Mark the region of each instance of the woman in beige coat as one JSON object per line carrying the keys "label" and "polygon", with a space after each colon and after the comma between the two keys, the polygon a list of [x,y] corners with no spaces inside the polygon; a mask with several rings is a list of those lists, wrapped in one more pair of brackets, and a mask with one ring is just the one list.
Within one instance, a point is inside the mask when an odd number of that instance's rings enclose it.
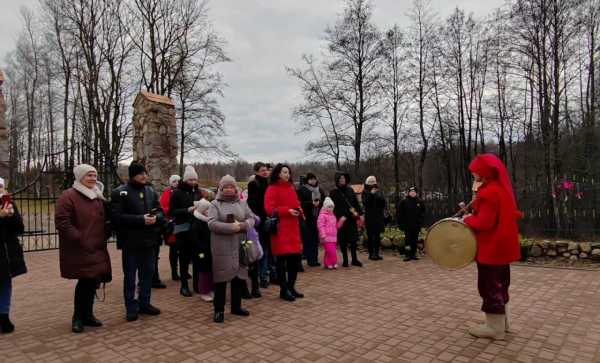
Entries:
{"label": "woman in beige coat", "polygon": [[220,180],[218,193],[209,210],[208,226],[211,232],[211,250],[213,262],[213,276],[215,284],[214,311],[214,321],[218,323],[224,322],[224,311],[227,282],[231,282],[231,313],[235,315],[248,316],[249,312],[241,307],[241,293],[244,282],[248,277],[248,267],[240,264],[239,250],[241,243],[246,237],[246,231],[254,226],[254,216],[246,203],[240,200],[239,192],[234,178],[228,175]]}

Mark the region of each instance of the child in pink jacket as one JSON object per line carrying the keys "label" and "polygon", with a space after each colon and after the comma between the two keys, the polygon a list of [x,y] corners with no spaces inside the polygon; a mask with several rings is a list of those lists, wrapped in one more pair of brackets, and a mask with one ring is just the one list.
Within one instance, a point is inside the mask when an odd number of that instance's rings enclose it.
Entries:
{"label": "child in pink jacket", "polygon": [[333,211],[335,206],[333,200],[328,197],[324,200],[323,207],[320,212],[317,222],[320,240],[323,245],[325,251],[324,256],[324,266],[328,269],[334,269],[338,267],[337,262],[337,254],[336,250],[338,229],[342,226],[343,220],[337,221]]}

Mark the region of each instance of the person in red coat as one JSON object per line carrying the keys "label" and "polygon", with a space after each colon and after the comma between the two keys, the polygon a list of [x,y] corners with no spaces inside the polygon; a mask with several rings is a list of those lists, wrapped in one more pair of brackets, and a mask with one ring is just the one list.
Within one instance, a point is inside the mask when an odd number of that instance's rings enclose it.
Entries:
{"label": "person in red coat", "polygon": [[271,250],[276,259],[276,269],[280,285],[280,298],[289,301],[293,301],[297,298],[305,297],[295,289],[298,270],[301,263],[302,244],[299,220],[302,216],[300,205],[295,188],[292,182],[292,173],[288,165],[278,164],[271,172],[270,183],[265,195],[265,208],[267,215],[272,216],[275,212],[280,220],[277,232],[271,236]]}
{"label": "person in red coat", "polygon": [[[165,242],[169,247],[169,258],[172,275],[172,280],[179,281],[180,277],[177,271],[178,267],[179,252],[176,243],[176,239],[173,233],[163,235]],[[165,216],[170,222],[174,219],[169,215],[171,197],[174,191],[177,187],[181,178],[179,175],[172,175],[169,179],[169,187],[164,190],[160,198],[159,202],[163,210]],[[157,255],[157,262],[158,260],[158,253]]]}
{"label": "person in red coat", "polygon": [[505,333],[508,329],[508,320],[506,316],[506,306],[509,300],[508,290],[510,283],[510,263],[520,259],[520,250],[518,226],[518,220],[522,214],[518,211],[515,197],[509,175],[505,166],[499,158],[492,154],[480,154],[472,161],[469,168],[479,186],[473,205],[473,214],[465,216],[464,221],[475,232],[477,243],[478,290],[483,301],[482,308],[486,316],[486,323],[480,326],[469,329],[469,333],[474,336],[495,339],[504,339]]}

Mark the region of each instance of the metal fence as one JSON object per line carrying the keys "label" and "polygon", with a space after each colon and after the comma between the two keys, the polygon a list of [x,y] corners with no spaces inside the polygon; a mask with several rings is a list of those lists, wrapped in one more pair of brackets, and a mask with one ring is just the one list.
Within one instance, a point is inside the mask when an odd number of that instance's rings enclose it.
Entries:
{"label": "metal fence", "polygon": [[[592,239],[600,237],[600,214],[598,208],[600,204],[600,180],[587,177],[570,176],[564,178],[557,182],[552,191],[548,191],[547,185],[543,183],[532,183],[526,186],[517,188],[517,200],[520,211],[523,212],[523,217],[520,221],[520,230],[523,235],[535,237],[556,237],[578,239]],[[465,199],[460,195],[448,196],[441,192],[436,192],[429,195],[424,199],[427,209],[427,223],[430,224],[440,219],[454,215],[458,209],[458,204]],[[555,223],[558,215],[559,224]],[[553,205],[557,206],[556,213]]]}

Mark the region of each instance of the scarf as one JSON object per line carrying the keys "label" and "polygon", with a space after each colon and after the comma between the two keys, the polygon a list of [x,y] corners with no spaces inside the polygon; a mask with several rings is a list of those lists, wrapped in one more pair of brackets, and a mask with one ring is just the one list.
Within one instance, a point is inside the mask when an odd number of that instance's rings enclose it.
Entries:
{"label": "scarf", "polygon": [[312,194],[312,200],[321,200],[321,196],[320,189],[318,185],[314,187],[309,184],[306,184],[305,186]]}
{"label": "scarf", "polygon": [[105,200],[103,193],[104,185],[100,182],[96,182],[96,186],[92,189],[88,188],[79,181],[74,181],[73,188],[88,198],[92,200],[98,199]]}

